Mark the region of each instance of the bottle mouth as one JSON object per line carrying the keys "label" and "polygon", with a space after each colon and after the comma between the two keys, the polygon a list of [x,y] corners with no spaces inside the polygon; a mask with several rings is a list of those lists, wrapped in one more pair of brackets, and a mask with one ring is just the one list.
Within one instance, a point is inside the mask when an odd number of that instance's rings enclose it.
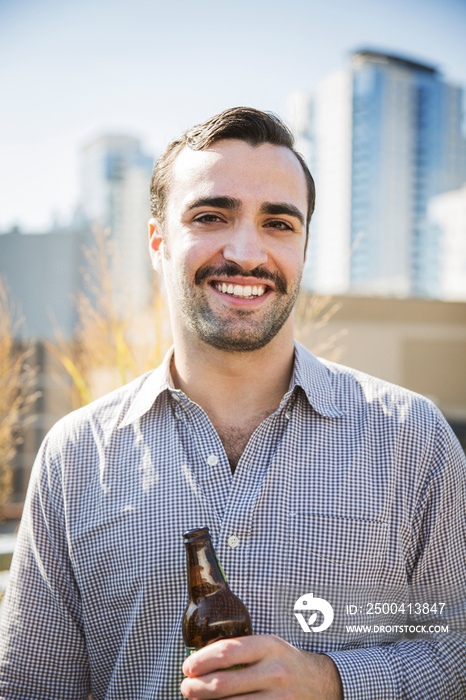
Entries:
{"label": "bottle mouth", "polygon": [[195,528],[188,530],[183,533],[184,542],[189,543],[204,539],[209,535],[209,529],[206,525],[205,527]]}

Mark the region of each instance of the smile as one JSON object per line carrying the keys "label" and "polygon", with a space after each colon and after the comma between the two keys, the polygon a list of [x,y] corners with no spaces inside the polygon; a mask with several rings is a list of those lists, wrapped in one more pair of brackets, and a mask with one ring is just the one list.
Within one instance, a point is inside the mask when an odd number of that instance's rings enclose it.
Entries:
{"label": "smile", "polygon": [[214,282],[212,285],[216,290],[224,294],[239,298],[253,299],[262,296],[266,291],[266,287],[263,285],[245,285],[221,283]]}

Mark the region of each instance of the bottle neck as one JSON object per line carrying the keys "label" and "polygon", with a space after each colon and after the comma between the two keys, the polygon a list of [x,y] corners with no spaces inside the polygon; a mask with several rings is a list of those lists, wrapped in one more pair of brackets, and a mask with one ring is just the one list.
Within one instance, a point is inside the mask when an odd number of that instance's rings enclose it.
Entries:
{"label": "bottle neck", "polygon": [[203,538],[195,541],[186,543],[186,547],[189,597],[194,601],[201,597],[210,595],[220,590],[228,587],[211,542],[210,538]]}

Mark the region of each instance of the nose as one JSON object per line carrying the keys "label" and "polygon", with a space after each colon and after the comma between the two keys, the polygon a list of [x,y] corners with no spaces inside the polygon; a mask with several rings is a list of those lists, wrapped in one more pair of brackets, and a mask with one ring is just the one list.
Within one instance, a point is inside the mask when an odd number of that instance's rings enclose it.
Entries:
{"label": "nose", "polygon": [[244,270],[251,270],[266,263],[268,259],[268,255],[261,236],[254,225],[243,223],[234,229],[229,231],[229,238],[223,250],[223,255],[225,259],[238,265]]}

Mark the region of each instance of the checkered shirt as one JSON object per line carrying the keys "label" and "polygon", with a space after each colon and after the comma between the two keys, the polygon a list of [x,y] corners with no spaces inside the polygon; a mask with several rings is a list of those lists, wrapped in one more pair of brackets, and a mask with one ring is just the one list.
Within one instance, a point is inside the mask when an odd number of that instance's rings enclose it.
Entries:
{"label": "checkered shirt", "polygon": [[294,625],[281,625],[277,592],[289,589],[322,597],[332,587],[376,586],[406,591],[408,584],[464,586],[466,573],[465,550],[466,467],[463,452],[442,415],[428,400],[398,387],[316,357],[296,343],[293,379],[277,410],[255,429],[233,474],[221,441],[205,412],[170,382],[170,353],[159,368],[60,420],[44,440],[33,470],[2,614],[0,652],[0,697],[10,700],[79,700],[92,692],[94,700],[180,699],[181,665],[186,656],[180,628],[187,595],[183,531],[209,525],[218,556],[231,586],[249,608],[255,634],[285,632],[288,641],[305,650],[327,653],[335,661],[342,679],[345,699],[426,698],[466,698],[466,663],[463,597],[452,614],[443,618],[456,632],[413,639],[401,634],[375,645],[363,635],[342,638],[304,632],[289,610]]}

